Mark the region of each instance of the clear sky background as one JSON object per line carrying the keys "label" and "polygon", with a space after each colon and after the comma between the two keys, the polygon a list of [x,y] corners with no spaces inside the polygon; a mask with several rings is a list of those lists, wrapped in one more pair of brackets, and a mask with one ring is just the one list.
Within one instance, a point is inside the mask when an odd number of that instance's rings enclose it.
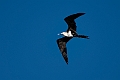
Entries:
{"label": "clear sky background", "polygon": [[[120,0],[1,0],[0,3],[0,80],[120,80]],[[84,39],[75,38],[69,41],[67,45],[68,50],[69,64],[67,65],[64,60],[60,52],[56,43],[57,39],[63,37],[56,34],[67,30],[67,25],[64,21],[64,18],[69,15],[78,12],[85,12],[86,14],[76,19],[77,27],[77,33],[90,36],[90,40]]]}

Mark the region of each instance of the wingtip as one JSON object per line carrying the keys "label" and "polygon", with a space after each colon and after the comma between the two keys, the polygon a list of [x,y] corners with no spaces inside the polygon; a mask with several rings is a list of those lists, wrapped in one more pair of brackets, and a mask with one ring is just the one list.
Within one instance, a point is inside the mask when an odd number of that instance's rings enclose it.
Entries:
{"label": "wingtip", "polygon": [[67,64],[68,66],[68,62],[66,62]]}
{"label": "wingtip", "polygon": [[83,14],[86,14],[84,11]]}

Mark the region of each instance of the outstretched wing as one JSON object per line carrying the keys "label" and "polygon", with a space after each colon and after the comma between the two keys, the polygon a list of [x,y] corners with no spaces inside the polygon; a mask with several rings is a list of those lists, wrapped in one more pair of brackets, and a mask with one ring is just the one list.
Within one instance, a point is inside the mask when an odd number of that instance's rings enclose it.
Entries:
{"label": "outstretched wing", "polygon": [[74,32],[76,31],[76,26],[77,28],[75,21],[74,20],[80,16],[84,15],[86,13],[75,13],[77,14],[73,14],[69,16],[64,19],[65,21],[68,25],[67,33],[69,30],[70,30]]}
{"label": "outstretched wing", "polygon": [[68,62],[67,51],[66,44],[72,37],[65,37],[58,39],[57,42],[59,48],[61,52],[63,57],[67,64],[68,64]]}

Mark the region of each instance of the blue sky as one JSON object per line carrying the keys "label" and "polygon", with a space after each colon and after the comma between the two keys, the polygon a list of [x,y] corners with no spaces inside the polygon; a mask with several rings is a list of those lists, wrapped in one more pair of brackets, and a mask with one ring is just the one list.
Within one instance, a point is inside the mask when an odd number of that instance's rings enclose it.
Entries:
{"label": "blue sky", "polygon": [[[120,8],[120,0],[58,0],[60,1],[54,0],[1,0],[0,3],[0,80],[120,80]],[[67,25],[63,19],[69,15],[78,12],[85,12],[86,14],[76,19],[77,27],[77,33],[91,36],[89,40],[85,39],[81,39],[75,38],[69,41],[67,45],[68,51],[69,63],[67,66],[58,48],[56,43],[56,39],[61,38],[57,34],[67,29]]]}

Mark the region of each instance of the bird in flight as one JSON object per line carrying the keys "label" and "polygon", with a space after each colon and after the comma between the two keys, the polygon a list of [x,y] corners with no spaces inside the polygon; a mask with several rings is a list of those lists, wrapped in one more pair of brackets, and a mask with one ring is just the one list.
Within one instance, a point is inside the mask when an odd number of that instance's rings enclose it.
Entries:
{"label": "bird in flight", "polygon": [[89,37],[84,35],[79,35],[76,31],[76,26],[77,28],[75,21],[75,19],[79,17],[80,16],[84,15],[86,13],[75,13],[77,14],[73,14],[69,16],[68,16],[65,18],[64,19],[68,26],[68,28],[66,32],[63,32],[57,35],[63,35],[64,37],[57,39],[57,43],[61,53],[62,53],[62,55],[66,63],[68,64],[68,60],[67,51],[66,45],[68,41],[74,37],[83,38],[89,39]]}

